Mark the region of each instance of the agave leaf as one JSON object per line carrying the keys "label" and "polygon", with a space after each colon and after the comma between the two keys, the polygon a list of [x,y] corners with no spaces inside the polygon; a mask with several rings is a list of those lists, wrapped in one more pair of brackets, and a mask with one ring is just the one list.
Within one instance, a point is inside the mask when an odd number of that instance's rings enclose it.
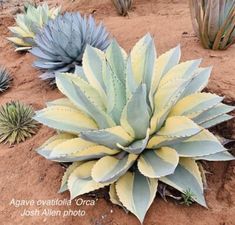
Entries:
{"label": "agave leaf", "polygon": [[138,156],[133,154],[128,154],[121,159],[116,158],[112,156],[106,156],[98,160],[96,164],[93,166],[92,173],[92,178],[97,182],[101,183],[114,182],[127,172],[129,168],[133,165]]}
{"label": "agave leaf", "polygon": [[220,4],[219,8],[220,12],[219,11],[219,16],[220,28],[222,26],[225,19],[225,13],[226,15],[225,8],[225,7],[227,0],[220,0]]}
{"label": "agave leaf", "polygon": [[65,133],[61,133],[63,134],[59,134],[54,136],[50,138],[41,146],[37,149],[37,153],[38,153],[44,157],[48,159],[51,152],[54,147],[59,144],[65,141],[75,137],[74,135]]}
{"label": "agave leaf", "polygon": [[199,37],[199,26],[197,21],[198,19],[198,13],[199,9],[198,11],[199,6],[198,5],[198,1],[190,0],[189,0],[189,4],[191,17],[193,28],[195,32],[197,37]]}
{"label": "agave leaf", "polygon": [[17,45],[26,47],[30,47],[31,49],[31,46],[27,43],[26,43],[21,39],[17,37],[11,37],[7,38],[7,39]]}
{"label": "agave leaf", "polygon": [[31,53],[36,56],[41,58],[41,60],[50,61],[48,62],[53,61],[53,57],[49,55],[44,53],[40,48],[36,47],[35,47],[29,51],[31,52]]}
{"label": "agave leaf", "polygon": [[72,158],[73,157],[78,160],[98,159],[108,155],[115,155],[120,152],[120,150],[107,148],[106,146],[98,145],[96,145],[82,150],[73,154],[72,153]]}
{"label": "agave leaf", "polygon": [[117,143],[118,143],[125,146],[131,142],[133,141],[133,137],[132,137],[124,130],[122,126],[116,126],[114,127],[101,130],[93,131],[82,132],[80,136],[84,139],[87,140],[112,148],[117,148]]}
{"label": "agave leaf", "polygon": [[138,172],[128,172],[116,182],[116,189],[118,197],[121,203],[138,218],[142,224],[147,211],[152,203],[155,197],[157,190],[157,188],[158,184],[157,179],[152,178],[148,178],[144,176]]}
{"label": "agave leaf", "polygon": [[222,49],[219,47],[221,46],[221,42],[223,39],[224,33],[226,32],[226,28],[227,28],[233,15],[232,14],[231,12],[230,14],[224,22],[223,24],[218,31],[215,39],[211,48],[214,50]]}
{"label": "agave leaf", "polygon": [[216,36],[219,29],[219,11],[220,1],[209,1],[210,6],[209,8],[210,10],[208,24],[208,34],[209,38],[212,43],[214,42]]}
{"label": "agave leaf", "polygon": [[233,14],[233,18],[231,20],[231,24],[228,25],[228,27],[224,33],[223,36],[220,46],[221,49],[226,49],[230,43],[230,38],[235,29],[235,14]]}
{"label": "agave leaf", "polygon": [[192,157],[203,156],[213,154],[224,151],[225,149],[217,139],[214,135],[207,130],[202,130],[200,133],[195,135],[184,141],[183,142],[171,145],[172,149],[173,147],[181,157]]}
{"label": "agave leaf", "polygon": [[125,69],[125,65],[127,56],[124,50],[120,47],[116,41],[117,40],[113,40],[109,46],[106,51],[106,57],[107,63],[106,67],[107,73],[105,78],[106,82],[105,82],[108,95],[108,101],[107,110],[109,114],[113,117],[116,123],[119,123],[122,111],[126,103],[126,89],[125,84],[126,80],[124,71]]}
{"label": "agave leaf", "polygon": [[190,81],[189,80],[181,79],[175,79],[177,80],[172,80],[164,85],[160,86],[155,95],[154,100],[155,109],[151,119],[150,134],[152,134],[156,131],[160,129],[168,115],[172,106],[176,103],[181,96]]}
{"label": "agave leaf", "polygon": [[159,56],[157,59],[154,67],[153,76],[150,93],[152,97],[154,95],[161,80],[163,76],[165,76],[168,72],[171,69],[179,63],[180,58],[181,54],[180,47],[179,45],[176,47],[171,49],[165,53]]}
{"label": "agave leaf", "polygon": [[189,137],[172,137],[162,136],[155,134],[157,135],[153,135],[150,139],[147,146],[148,149],[155,149],[165,146],[167,146],[178,143],[187,139]]}
{"label": "agave leaf", "polygon": [[203,185],[201,175],[198,167],[196,163],[193,159],[187,158],[182,158],[181,157],[180,162],[175,171],[174,174],[164,177],[159,178],[159,180],[168,185],[169,185],[183,193],[185,193],[188,189],[192,194],[193,192],[192,198],[201,205],[207,208],[203,193]]}
{"label": "agave leaf", "polygon": [[55,161],[66,162],[71,162],[89,159],[96,159],[106,155],[113,155],[118,153],[120,151],[108,148],[104,146],[97,145],[96,143],[89,142],[84,140],[80,138],[74,138],[60,143],[54,147],[50,153],[49,158],[50,159]]}
{"label": "agave leaf", "polygon": [[75,70],[74,73],[78,75],[80,77],[86,81],[88,81],[85,74],[82,66],[75,66]]}
{"label": "agave leaf", "polygon": [[145,137],[146,135],[146,131],[149,127],[150,113],[149,107],[146,100],[147,96],[146,88],[145,84],[141,84],[134,93],[127,103],[122,113],[121,120],[121,124],[122,126],[129,134],[137,139],[141,139]]}
{"label": "agave leaf", "polygon": [[31,32],[27,32],[21,28],[19,27],[8,27],[9,30],[16,35],[18,36],[16,37],[22,37],[20,38],[25,37],[34,37],[34,34]]}
{"label": "agave leaf", "polygon": [[223,98],[218,96],[214,94],[208,93],[195,93],[197,94],[193,94],[186,97],[177,102],[177,103],[172,109],[169,115],[170,116],[186,116],[189,118],[193,118],[199,114],[213,107],[223,100]]}
{"label": "agave leaf", "polygon": [[86,141],[80,138],[75,137],[75,138],[70,139],[60,143],[52,148],[52,149],[49,156],[50,159],[62,158],[63,156],[68,157],[72,156],[72,154],[80,151],[87,148],[95,146],[97,144],[90,142]]}
{"label": "agave leaf", "polygon": [[67,98],[66,97],[64,98],[60,98],[46,103],[47,107],[54,106],[63,106],[73,108],[77,110],[77,109],[73,103]]}
{"label": "agave leaf", "polygon": [[51,106],[49,107],[37,112],[35,117],[34,118],[38,121],[46,125],[55,129],[59,130],[76,134],[80,133],[82,131],[86,130],[97,129],[97,125],[96,124],[91,118],[80,111],[76,109],[66,106]]}
{"label": "agave leaf", "polygon": [[87,45],[83,56],[83,69],[86,77],[88,81],[100,94],[106,101],[107,97],[105,91],[106,89],[105,84],[103,78],[103,72],[105,64],[105,56],[103,52],[98,49],[94,48],[91,46]]}
{"label": "agave leaf", "polygon": [[149,93],[151,83],[152,81],[154,65],[156,56],[156,52],[153,39],[150,34],[146,34],[143,38],[139,40],[133,48],[130,54],[132,67],[134,78],[138,86],[142,81],[146,83],[147,90]]}
{"label": "agave leaf", "polygon": [[114,183],[110,185],[109,192],[110,201],[114,204],[118,205],[122,207],[123,207],[123,206],[119,199],[117,195],[115,184],[116,183]]}
{"label": "agave leaf", "polygon": [[195,74],[193,78],[188,85],[181,97],[182,98],[192,94],[201,92],[206,86],[207,86],[211,71],[212,68],[210,67],[206,68],[199,68],[197,69]]}
{"label": "agave leaf", "polygon": [[111,127],[115,125],[114,121],[112,119],[104,110],[104,106],[101,99],[100,95],[90,85],[81,78],[77,76],[75,77],[77,78],[67,75],[69,74],[61,74],[56,77],[56,81],[57,85],[61,92],[67,96],[77,107],[85,112],[93,118],[99,126],[101,128]]}
{"label": "agave leaf", "polygon": [[109,63],[114,74],[116,75],[123,85],[125,85],[126,78],[124,73],[122,72],[125,70],[125,66],[127,57],[127,55],[123,48],[121,48],[115,39],[110,43],[110,44],[106,51],[106,58]]}
{"label": "agave leaf", "polygon": [[106,77],[106,83],[105,81],[106,89],[108,94],[107,95],[108,100],[107,101],[107,111],[112,117],[118,125],[121,115],[124,107],[126,103],[126,95],[125,84],[123,84],[123,83],[114,72],[110,66],[108,62],[107,64],[106,71],[107,72]]}
{"label": "agave leaf", "polygon": [[150,129],[148,128],[146,132],[146,135],[144,139],[137,140],[131,143],[129,146],[125,147],[118,143],[117,146],[121,149],[127,152],[135,154],[139,154],[146,148],[149,138],[150,133]]}
{"label": "agave leaf", "polygon": [[195,160],[199,160],[214,161],[226,161],[235,160],[235,157],[233,155],[226,151],[222,152],[220,152],[206,156],[196,157]]}
{"label": "agave leaf", "polygon": [[136,90],[138,87],[137,83],[134,78],[133,80],[134,74],[132,67],[131,57],[129,56],[127,59],[125,74],[126,72],[126,100],[128,100]]}
{"label": "agave leaf", "polygon": [[164,85],[165,85],[173,80],[178,79],[187,79],[185,80],[192,79],[194,75],[194,74],[201,62],[201,59],[197,59],[199,60],[192,60],[180,63],[175,66],[165,74],[161,81],[159,85],[159,88]]}
{"label": "agave leaf", "polygon": [[107,185],[108,184],[101,184],[94,181],[91,177],[91,171],[93,166],[95,165],[96,161],[88,161],[77,167],[70,175],[68,181],[68,188],[70,192],[71,198],[72,199],[73,199],[78,196],[101,188]]}
{"label": "agave leaf", "polygon": [[166,119],[165,124],[158,132],[157,135],[159,135],[166,136],[171,138],[172,137],[189,137],[198,133],[202,130],[201,129],[198,125],[188,118],[184,116],[174,116]]}
{"label": "agave leaf", "polygon": [[84,162],[75,162],[71,164],[66,170],[62,178],[61,185],[59,192],[59,193],[66,192],[64,191],[68,190],[68,184],[67,186],[68,179],[72,172],[79,166]]}
{"label": "agave leaf", "polygon": [[17,14],[16,19],[16,24],[24,30],[25,32],[30,33],[30,31],[25,22],[25,18],[23,14]]}
{"label": "agave leaf", "polygon": [[212,119],[200,124],[203,128],[209,128],[214,126],[220,123],[227,121],[234,118],[232,117],[234,116],[232,116],[225,114],[224,115],[220,115]]}
{"label": "agave leaf", "polygon": [[234,106],[229,106],[222,103],[221,103],[219,104],[218,104],[212,108],[204,112],[200,113],[197,117],[193,118],[193,121],[200,125],[216,118],[217,117],[221,116],[234,110],[235,108]]}
{"label": "agave leaf", "polygon": [[174,171],[177,166],[179,161],[179,157],[177,153],[174,149],[166,147],[162,147],[162,148],[154,150],[147,150],[143,152],[138,161],[138,168],[141,173],[145,176],[151,178],[158,178],[160,177],[169,175],[174,173]]}
{"label": "agave leaf", "polygon": [[211,6],[210,1],[208,1],[204,3],[203,13],[203,17],[202,26],[200,28],[200,34],[204,43],[207,48],[212,46],[211,45],[209,34],[209,28],[208,30],[210,17],[211,10]]}

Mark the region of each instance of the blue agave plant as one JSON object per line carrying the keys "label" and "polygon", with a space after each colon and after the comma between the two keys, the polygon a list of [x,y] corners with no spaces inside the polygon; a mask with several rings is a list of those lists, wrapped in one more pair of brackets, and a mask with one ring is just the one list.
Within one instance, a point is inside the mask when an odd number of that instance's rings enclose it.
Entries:
{"label": "blue agave plant", "polygon": [[81,14],[77,12],[78,13],[67,13],[59,16],[54,20],[49,21],[47,25],[37,34],[35,40],[37,47],[34,47],[31,51],[32,54],[39,58],[34,62],[34,66],[44,71],[44,72],[41,76],[42,80],[50,79],[54,83],[55,74],[58,72],[73,72],[76,65],[81,65],[82,61],[82,57],[86,46],[88,44],[101,50],[105,50],[108,46],[110,42],[109,35],[102,23],[97,24],[92,16],[81,16]]}

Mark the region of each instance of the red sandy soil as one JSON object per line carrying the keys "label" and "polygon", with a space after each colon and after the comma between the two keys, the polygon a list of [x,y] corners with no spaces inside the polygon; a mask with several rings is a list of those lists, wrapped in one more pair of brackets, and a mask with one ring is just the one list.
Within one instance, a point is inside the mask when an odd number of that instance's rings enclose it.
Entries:
{"label": "red sandy soil", "polygon": [[[120,208],[112,205],[109,201],[102,198],[93,198],[85,195],[82,199],[97,199],[95,206],[76,206],[75,202],[70,206],[29,206],[15,207],[9,204],[12,199],[38,200],[43,199],[69,199],[69,193],[57,194],[64,169],[59,164],[48,161],[37,154],[34,150],[52,135],[53,131],[45,127],[41,127],[37,135],[25,142],[11,148],[6,145],[0,145],[0,225],[40,225],[45,224],[62,225],[138,225],[139,223],[133,215],[127,214]],[[128,17],[122,17],[118,16],[110,1],[106,0],[91,1],[51,0],[50,5],[62,4],[63,10],[78,11],[85,13],[93,13],[97,20],[102,20],[112,34],[125,49],[129,50],[139,38],[148,32],[154,35],[157,48],[159,55],[180,43],[182,50],[182,60],[186,60],[198,58],[203,58],[203,66],[213,65],[213,70],[208,90],[225,97],[225,102],[235,106],[235,62],[235,45],[224,51],[210,51],[202,48],[192,29],[187,0],[141,0],[135,1],[134,6]],[[211,173],[207,175],[208,181],[208,188],[205,195],[210,209],[205,209],[195,204],[190,207],[183,205],[177,205],[172,199],[165,203],[158,195],[146,216],[144,224],[149,225],[231,225],[235,222],[235,162],[220,163],[207,163],[207,170]],[[49,85],[38,78],[40,72],[31,66],[34,59],[30,53],[23,54],[15,53],[13,47],[5,38],[10,35],[7,27],[14,24],[13,15],[18,11],[20,0],[7,0],[0,12],[0,63],[6,66],[12,73],[14,79],[12,88],[0,97],[0,105],[12,100],[20,100],[27,104],[31,104],[37,110],[44,107],[46,101],[52,100],[61,96],[57,89],[52,90]],[[86,215],[82,217],[75,216],[65,217],[40,216],[28,217],[19,216],[24,209],[47,209],[49,208],[56,210],[86,210]],[[226,136],[235,138],[235,121],[231,121],[220,126]]]}

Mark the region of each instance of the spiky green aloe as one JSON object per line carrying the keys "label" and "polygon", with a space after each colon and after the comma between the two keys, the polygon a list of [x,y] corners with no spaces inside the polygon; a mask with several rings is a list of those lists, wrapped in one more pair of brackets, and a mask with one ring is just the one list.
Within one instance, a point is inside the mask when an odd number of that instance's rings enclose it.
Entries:
{"label": "spiky green aloe", "polygon": [[113,3],[117,11],[120,15],[125,16],[127,15],[129,10],[130,10],[132,6],[133,0],[112,0]]}
{"label": "spiky green aloe", "polygon": [[8,71],[4,67],[0,66],[0,93],[5,91],[6,90],[10,87],[10,82],[11,84],[12,79]]}
{"label": "spiky green aloe", "polygon": [[37,59],[34,63],[34,66],[40,69],[44,72],[40,77],[44,80],[51,80],[53,84],[55,80],[55,74],[61,72],[74,72],[75,66],[77,65],[81,65],[82,61],[82,58],[86,45],[90,45],[99,49],[104,50],[107,48],[110,43],[109,34],[106,30],[102,23],[96,24],[95,19],[90,15],[89,17],[85,16],[81,16],[79,12],[75,13],[65,13],[64,15],[58,16],[55,20],[51,21],[37,34],[35,39],[37,46],[32,49],[31,53],[37,57]]}
{"label": "spiky green aloe", "polygon": [[56,83],[60,91],[67,97],[49,103],[46,108],[36,113],[36,120],[46,125],[62,132],[51,138],[42,146],[38,149],[38,153],[50,160],[61,162],[72,162],[62,180],[61,191],[70,190],[71,198],[110,185],[110,198],[113,203],[124,206],[143,222],[146,213],[154,199],[156,193],[159,180],[184,193],[189,189],[193,194],[193,200],[206,207],[203,191],[203,186],[200,172],[196,160],[207,160],[211,161],[224,160],[232,160],[233,156],[229,154],[212,133],[205,129],[219,123],[233,118],[226,114],[235,108],[221,103],[223,98],[211,93],[200,93],[207,84],[211,69],[199,67],[201,60],[195,60],[179,63],[180,57],[180,46],[174,48],[157,58],[153,38],[147,33],[134,47],[128,56],[115,40],[111,43],[106,52],[87,46],[83,58],[83,70],[79,69],[76,75],[67,73],[57,75]]}
{"label": "spiky green aloe", "polygon": [[193,26],[194,29],[200,41],[204,48],[216,50],[221,50],[227,48],[235,42],[235,0],[190,0],[190,8]]}
{"label": "spiky green aloe", "polygon": [[60,7],[56,8],[53,8],[49,9],[48,5],[45,3],[36,7],[33,5],[29,4],[27,5],[27,9],[25,13],[17,15],[16,20],[17,26],[11,27],[8,28],[12,32],[13,36],[14,37],[9,37],[8,40],[12,42],[16,47],[16,51],[23,51],[31,49],[35,44],[35,43],[34,39],[36,34],[50,19],[54,19],[60,12]]}
{"label": "spiky green aloe", "polygon": [[0,143],[18,144],[19,143],[26,140],[28,138],[29,138],[36,133],[38,128],[38,124],[37,121],[33,120],[32,118],[34,114],[34,109],[30,106],[25,105],[19,102],[12,101],[0,107]]}

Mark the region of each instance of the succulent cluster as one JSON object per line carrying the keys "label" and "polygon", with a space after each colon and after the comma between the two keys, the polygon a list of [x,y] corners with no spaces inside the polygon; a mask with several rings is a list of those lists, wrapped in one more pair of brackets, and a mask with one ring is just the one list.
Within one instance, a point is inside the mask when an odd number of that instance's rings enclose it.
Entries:
{"label": "succulent cluster", "polygon": [[33,108],[30,106],[25,105],[17,101],[17,102],[12,101],[0,107],[0,143],[18,144],[19,143],[26,140],[26,139],[30,137],[36,133],[38,128],[38,123],[34,120],[32,118],[34,114]]}
{"label": "succulent cluster", "polygon": [[61,72],[74,72],[75,66],[77,65],[81,65],[83,55],[86,45],[90,45],[99,49],[104,50],[107,48],[110,42],[109,38],[109,34],[106,30],[102,23],[97,24],[92,16],[86,17],[87,16],[82,16],[78,13],[67,13],[59,16],[54,20],[49,21],[47,25],[37,34],[35,40],[37,47],[34,47],[31,51],[32,54],[39,58],[34,62],[34,66],[46,72],[40,76],[44,80],[48,79],[54,81],[56,73]]}
{"label": "succulent cluster", "polygon": [[129,10],[130,10],[132,6],[133,0],[112,0],[113,3],[117,11],[120,15],[125,16],[127,15]]}
{"label": "succulent cluster", "polygon": [[72,198],[106,186],[110,187],[110,200],[115,204],[123,206],[137,216],[142,223],[146,213],[155,197],[159,181],[171,186],[184,194],[190,189],[190,202],[195,201],[206,207],[203,191],[203,183],[197,161],[202,159],[211,161],[228,160],[234,159],[207,128],[232,118],[227,113],[235,108],[220,103],[224,99],[214,94],[201,92],[208,82],[211,68],[203,68],[199,67],[201,60],[193,60],[180,63],[180,47],[173,48],[157,58],[153,39],[148,33],[134,46],[129,55],[113,40],[105,52],[87,45],[83,58],[83,66],[76,74],[68,73],[61,73],[56,76],[56,84],[59,89],[66,97],[49,103],[45,109],[36,112],[35,120],[59,131],[59,133],[50,139],[38,149],[38,153],[50,160],[61,162],[72,162],[65,173],[62,180],[61,191],[69,190]]}
{"label": "succulent cluster", "polygon": [[10,82],[11,84],[12,79],[9,73],[6,69],[6,68],[0,66],[0,93],[5,91],[6,90],[10,87]]}
{"label": "succulent cluster", "polygon": [[235,42],[235,1],[231,0],[190,0],[190,7],[192,20],[194,29],[204,48],[216,50],[220,49],[226,49]]}
{"label": "succulent cluster", "polygon": [[30,4],[27,5],[27,9],[25,13],[19,14],[17,14],[16,21],[17,26],[11,27],[9,27],[10,31],[12,32],[13,36],[8,38],[9,41],[13,42],[16,47],[16,51],[22,51],[31,49],[35,44],[34,38],[36,33],[51,19],[54,19],[60,12],[60,6],[59,8],[55,8],[49,9],[48,5],[45,3],[42,5],[38,5],[40,6],[36,7]]}

